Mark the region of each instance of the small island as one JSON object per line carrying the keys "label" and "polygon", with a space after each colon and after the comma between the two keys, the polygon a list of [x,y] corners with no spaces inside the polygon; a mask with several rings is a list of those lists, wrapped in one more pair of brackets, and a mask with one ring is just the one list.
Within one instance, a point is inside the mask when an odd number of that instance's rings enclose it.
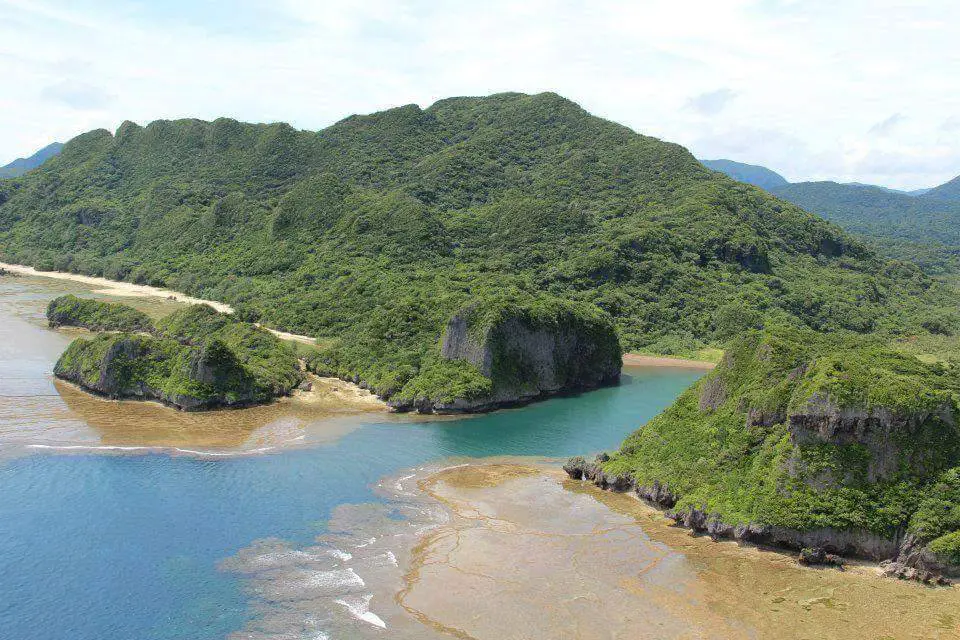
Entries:
{"label": "small island", "polygon": [[201,410],[262,404],[288,394],[300,384],[304,375],[296,354],[291,347],[265,330],[203,305],[188,306],[154,323],[146,316],[128,306],[64,296],[53,301],[47,310],[50,326],[73,326],[103,332],[91,338],[81,337],[74,340],[56,363],[53,373],[59,378],[76,384],[86,391],[116,399],[154,400],[182,410]]}
{"label": "small island", "polygon": [[882,561],[886,574],[938,583],[960,576],[960,428],[958,424],[958,378],[955,366],[926,362],[892,350],[872,338],[823,335],[791,327],[752,331],[733,342],[720,365],[666,410],[626,439],[617,453],[600,455],[593,463],[579,456],[566,463],[567,474],[613,490],[630,491],[663,510],[680,525],[711,536],[798,550],[803,564],[843,564],[842,555]]}

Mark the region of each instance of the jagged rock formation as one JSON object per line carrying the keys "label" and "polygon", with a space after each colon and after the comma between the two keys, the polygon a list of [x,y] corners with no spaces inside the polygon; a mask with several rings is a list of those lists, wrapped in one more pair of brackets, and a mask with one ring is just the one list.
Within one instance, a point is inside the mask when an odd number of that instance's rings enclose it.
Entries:
{"label": "jagged rock formation", "polygon": [[870,341],[821,336],[788,328],[754,332],[734,343],[717,369],[668,409],[626,440],[618,453],[589,462],[574,457],[564,467],[569,475],[616,491],[628,491],[666,511],[679,525],[714,537],[801,550],[803,562],[837,564],[841,555],[884,561],[888,574],[936,583],[960,575],[960,432],[957,419],[957,372],[946,366],[925,364]]}
{"label": "jagged rock formation", "polygon": [[593,388],[614,383],[619,379],[622,362],[620,345],[610,318],[595,308],[547,299],[540,299],[521,303],[510,301],[488,301],[471,303],[452,316],[448,322],[442,340],[441,357],[444,361],[470,366],[490,383],[470,394],[440,396],[427,394],[390,401],[397,408],[413,408],[425,412],[466,412],[487,410],[501,406],[516,404],[559,393]]}

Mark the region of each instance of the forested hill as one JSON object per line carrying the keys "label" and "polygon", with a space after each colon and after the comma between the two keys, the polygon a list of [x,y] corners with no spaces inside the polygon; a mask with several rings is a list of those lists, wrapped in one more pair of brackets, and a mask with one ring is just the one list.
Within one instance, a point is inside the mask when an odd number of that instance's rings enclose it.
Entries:
{"label": "forested hill", "polygon": [[944,184],[925,192],[922,197],[929,199],[939,199],[956,201],[960,202],[960,175],[958,177]]}
{"label": "forested hill", "polygon": [[738,181],[757,186],[768,190],[777,187],[789,184],[783,176],[763,166],[747,164],[725,159],[701,160],[702,164],[709,168],[723,173]]}
{"label": "forested hill", "polygon": [[784,185],[770,190],[776,195],[833,221],[848,231],[862,236],[877,244],[884,253],[896,258],[914,261],[932,273],[957,272],[960,268],[960,202],[934,198],[930,195],[916,196],[867,185],[840,184],[833,182],[807,182]]}
{"label": "forested hill", "polygon": [[61,155],[20,179],[0,181],[0,256],[3,260],[166,286],[234,304],[243,317],[301,333],[336,339],[333,360],[362,378],[402,385],[435,355],[444,322],[462,303],[495,295],[548,295],[597,305],[614,316],[624,348],[677,353],[714,343],[770,315],[820,330],[917,332],[917,309],[930,297],[930,282],[914,266],[886,262],[832,224],[759,190],[706,169],[686,150],[592,116],[568,100],[548,93],[446,99],[424,110],[414,105],[344,120],[319,132],[298,131],[285,124],[253,125],[226,119],[158,121],[144,127],[126,122],[115,133],[94,130],[68,142]]}
{"label": "forested hill", "polygon": [[840,183],[829,181],[789,183],[778,174],[766,168],[727,160],[711,161],[702,160],[703,164],[736,180],[764,188],[775,195],[823,217],[879,249],[882,254],[890,258],[914,262],[930,273],[939,275],[960,273],[960,177],[934,189],[907,192],[859,183]]}

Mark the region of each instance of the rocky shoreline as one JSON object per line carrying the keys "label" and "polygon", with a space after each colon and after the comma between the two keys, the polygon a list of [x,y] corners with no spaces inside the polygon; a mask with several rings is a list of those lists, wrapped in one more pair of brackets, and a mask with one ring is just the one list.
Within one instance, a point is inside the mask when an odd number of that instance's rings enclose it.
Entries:
{"label": "rocky shoreline", "polygon": [[878,562],[884,575],[934,585],[949,585],[960,576],[960,568],[938,562],[915,536],[900,533],[888,539],[868,531],[825,528],[802,531],[788,528],[757,523],[726,523],[719,516],[698,508],[674,509],[680,497],[667,486],[656,481],[649,485],[638,485],[630,474],[613,475],[603,471],[601,465],[610,458],[605,454],[599,454],[593,463],[579,456],[569,459],[562,467],[570,478],[590,482],[602,489],[617,492],[633,492],[639,499],[663,512],[678,525],[698,534],[708,535],[715,540],[727,539],[741,543],[799,552],[798,562],[804,565],[843,566],[845,557],[862,559]]}
{"label": "rocky shoreline", "polygon": [[[418,400],[397,402],[386,400],[387,405],[393,410],[399,413],[417,412],[423,414],[452,415],[459,415],[485,413],[503,409],[523,407],[533,403],[556,397],[562,397],[573,396],[607,386],[612,386],[619,383],[619,376],[614,379],[597,384],[546,390],[528,394],[519,393],[515,396],[496,399],[471,400],[459,398],[450,403],[432,402],[425,400]],[[364,388],[362,382],[359,386]]]}

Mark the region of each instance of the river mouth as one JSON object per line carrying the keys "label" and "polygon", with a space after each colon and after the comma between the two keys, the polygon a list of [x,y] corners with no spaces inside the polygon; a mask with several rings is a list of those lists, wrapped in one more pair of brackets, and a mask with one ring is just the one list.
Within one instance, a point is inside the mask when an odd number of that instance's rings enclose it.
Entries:
{"label": "river mouth", "polygon": [[628,494],[613,494],[567,478],[555,464],[529,459],[504,458],[491,460],[458,460],[417,468],[378,483],[384,504],[344,505],[330,519],[330,532],[318,537],[314,546],[297,548],[277,540],[259,541],[223,563],[221,568],[244,575],[257,616],[237,638],[300,637],[381,637],[385,628],[393,638],[719,638],[960,638],[960,588],[932,588],[882,577],[873,565],[854,565],[845,570],[800,568],[792,555],[693,536]]}

